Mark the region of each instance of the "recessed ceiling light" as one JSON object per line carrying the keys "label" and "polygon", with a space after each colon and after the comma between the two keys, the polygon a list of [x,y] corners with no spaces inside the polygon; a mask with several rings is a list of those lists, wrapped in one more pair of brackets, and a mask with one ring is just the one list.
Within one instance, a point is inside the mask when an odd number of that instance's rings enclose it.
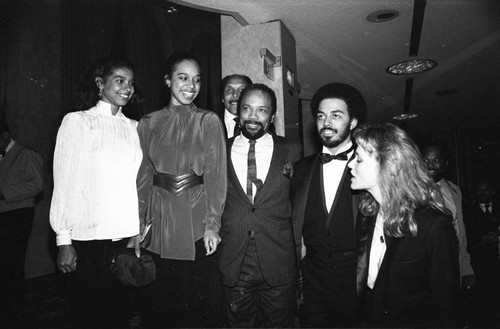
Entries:
{"label": "recessed ceiling light", "polygon": [[399,12],[395,10],[380,10],[372,13],[367,16],[367,20],[373,23],[382,23],[387,22],[396,18],[399,14]]}
{"label": "recessed ceiling light", "polygon": [[418,117],[418,114],[404,113],[393,117],[394,120],[397,120],[401,121],[413,119]]}
{"label": "recessed ceiling light", "polygon": [[409,60],[397,63],[390,66],[385,70],[390,74],[399,75],[405,75],[421,73],[432,69],[437,66],[437,62],[433,60],[429,59],[416,59],[412,60]]}

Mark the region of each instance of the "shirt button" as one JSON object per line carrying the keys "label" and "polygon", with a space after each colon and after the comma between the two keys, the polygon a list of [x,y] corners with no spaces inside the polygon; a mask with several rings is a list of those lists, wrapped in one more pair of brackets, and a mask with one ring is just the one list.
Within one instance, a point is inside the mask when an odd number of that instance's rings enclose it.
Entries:
{"label": "shirt button", "polygon": [[252,235],[252,231],[250,230],[247,232],[250,237]]}
{"label": "shirt button", "polygon": [[327,232],[326,233],[327,236],[331,236],[332,234],[333,233],[329,231]]}
{"label": "shirt button", "polygon": [[255,208],[253,208],[252,207],[251,212],[255,212]]}

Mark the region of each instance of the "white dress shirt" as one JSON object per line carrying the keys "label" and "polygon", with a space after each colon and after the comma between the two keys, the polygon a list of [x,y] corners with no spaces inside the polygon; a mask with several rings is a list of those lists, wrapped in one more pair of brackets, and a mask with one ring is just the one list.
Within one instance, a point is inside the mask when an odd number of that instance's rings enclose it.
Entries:
{"label": "white dress shirt", "polygon": [[228,139],[233,137],[234,133],[234,129],[236,124],[237,123],[233,120],[238,117],[236,116],[231,113],[226,109],[224,111],[224,121],[227,132],[227,137]]}
{"label": "white dress shirt", "polygon": [[[10,141],[6,148],[5,149],[6,154],[7,152],[12,148],[15,143],[15,141],[11,139],[10,140]],[[4,158],[2,157],[4,156],[0,155],[0,161]]]}
{"label": "white dress shirt", "polygon": [[[325,201],[328,213],[330,211],[338,189],[342,176],[347,165],[348,161],[338,160],[333,160],[323,165],[323,182],[325,197]],[[348,143],[335,154],[337,154],[347,150],[352,146],[352,143]],[[322,153],[332,154],[324,145],[323,147]],[[350,159],[354,151],[354,150],[348,153],[348,159]]]}
{"label": "white dress shirt", "polygon": [[375,227],[371,246],[370,253],[368,275],[367,284],[369,288],[373,289],[377,276],[387,248],[386,245],[383,227],[383,217],[378,213],[376,220]]}
{"label": "white dress shirt", "polygon": [[112,116],[110,104],[100,101],[95,106],[87,111],[73,112],[65,116],[58,132],[54,157],[54,188],[50,212],[50,223],[56,234],[57,246],[71,244],[71,240],[81,241],[111,239],[115,240],[139,234],[138,200],[136,182],[137,174],[142,158],[142,152],[137,132],[137,121],[125,118],[120,109],[116,115]]}
{"label": "white dress shirt", "polygon": [[492,204],[491,202],[489,203],[485,203],[487,204],[481,203],[480,202],[480,207],[484,214],[485,212],[486,214],[486,211],[492,212]]}
{"label": "white dress shirt", "polygon": [[[240,133],[234,140],[231,151],[231,160],[242,189],[246,192],[247,184],[247,174],[248,166],[247,162],[248,158],[248,153],[250,146],[249,139],[248,139]],[[256,141],[255,148],[255,154],[257,174],[257,178],[261,180],[264,184],[268,173],[272,157],[274,144],[273,137],[267,133]],[[256,188],[255,184],[252,184],[252,195],[255,196]]]}

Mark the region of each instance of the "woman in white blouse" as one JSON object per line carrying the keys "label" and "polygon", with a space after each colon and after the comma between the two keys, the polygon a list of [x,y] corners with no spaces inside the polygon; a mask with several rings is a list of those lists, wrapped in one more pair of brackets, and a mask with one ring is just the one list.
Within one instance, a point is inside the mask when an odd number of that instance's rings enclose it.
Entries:
{"label": "woman in white blouse", "polygon": [[364,310],[370,326],[409,327],[427,327],[450,326],[454,313],[454,303],[459,286],[458,263],[458,247],[451,216],[445,209],[442,198],[432,180],[427,174],[426,168],[417,147],[403,130],[391,124],[382,124],[361,127],[354,132],[353,137],[357,145],[355,157],[349,164],[352,173],[351,188],[366,191],[361,198],[359,224],[360,250],[358,270],[364,270],[365,283]]}
{"label": "woman in white blouse", "polygon": [[56,234],[56,242],[59,248],[57,263],[59,270],[64,273],[74,272],[70,277],[70,282],[72,301],[70,313],[76,327],[94,327],[92,321],[99,322],[99,328],[104,325],[98,318],[100,314],[116,308],[108,295],[113,284],[109,277],[109,267],[112,253],[118,242],[122,248],[129,240],[139,254],[139,224],[136,179],[142,158],[142,153],[136,128],[137,122],[126,117],[122,112],[122,107],[128,103],[135,91],[134,68],[128,61],[108,57],[101,60],[88,73],[84,82],[88,85],[88,99],[95,105],[87,110],[68,113],[64,118],[58,132],[54,158],[54,188],[50,213],[50,223]]}

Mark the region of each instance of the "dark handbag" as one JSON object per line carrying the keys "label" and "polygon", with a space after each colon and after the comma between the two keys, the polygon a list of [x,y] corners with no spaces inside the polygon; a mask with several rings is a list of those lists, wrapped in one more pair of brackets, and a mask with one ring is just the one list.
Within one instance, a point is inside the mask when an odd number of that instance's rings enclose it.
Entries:
{"label": "dark handbag", "polygon": [[110,267],[111,276],[120,283],[129,287],[141,287],[152,283],[156,278],[156,267],[153,259],[149,252],[141,249],[141,257],[136,257],[134,248],[125,248],[114,251]]}

